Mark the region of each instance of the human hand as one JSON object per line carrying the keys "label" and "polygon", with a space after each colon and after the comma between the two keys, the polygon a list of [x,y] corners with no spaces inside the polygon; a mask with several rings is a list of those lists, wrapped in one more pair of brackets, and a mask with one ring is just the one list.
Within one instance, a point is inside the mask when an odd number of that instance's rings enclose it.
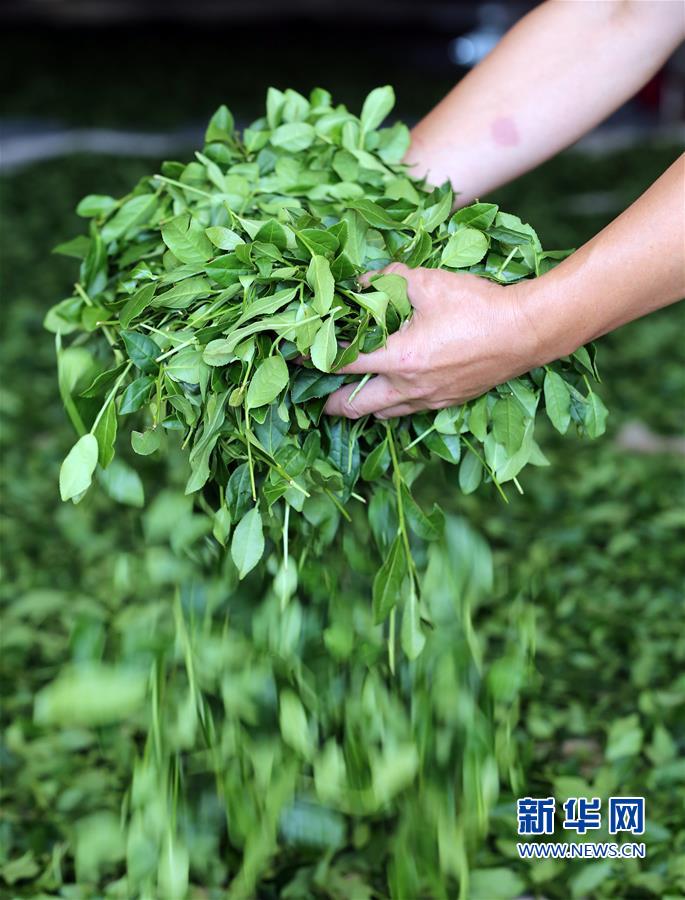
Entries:
{"label": "human hand", "polygon": [[350,399],[358,384],[346,385],[330,396],[325,408],[326,413],[355,419],[371,413],[383,419],[407,415],[422,409],[437,409],[458,404],[484,393],[492,387],[519,375],[542,362],[536,330],[526,313],[526,283],[503,287],[476,276],[426,268],[411,269],[401,263],[393,263],[382,271],[406,278],[409,298],[414,310],[412,317],[401,330],[391,335],[385,347],[360,357],[338,371],[345,374],[376,374]]}

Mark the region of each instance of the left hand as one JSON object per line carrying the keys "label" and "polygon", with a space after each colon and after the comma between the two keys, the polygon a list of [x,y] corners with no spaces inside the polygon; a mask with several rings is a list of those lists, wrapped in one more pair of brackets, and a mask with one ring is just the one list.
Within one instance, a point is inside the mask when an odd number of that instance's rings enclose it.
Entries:
{"label": "left hand", "polygon": [[414,310],[412,317],[401,330],[391,335],[385,347],[360,357],[338,371],[345,374],[376,374],[350,401],[356,384],[346,385],[330,396],[325,407],[326,413],[355,419],[370,414],[386,419],[410,414],[423,409],[437,409],[462,403],[540,364],[545,353],[541,348],[534,321],[526,313],[527,283],[503,287],[476,276],[426,268],[411,269],[401,263],[393,263],[383,271],[403,276],[407,280],[409,298]]}

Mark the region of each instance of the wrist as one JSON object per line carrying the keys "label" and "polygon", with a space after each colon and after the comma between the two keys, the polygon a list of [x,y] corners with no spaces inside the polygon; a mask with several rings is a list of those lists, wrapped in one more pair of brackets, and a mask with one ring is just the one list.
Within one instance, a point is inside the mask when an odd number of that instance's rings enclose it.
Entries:
{"label": "wrist", "polygon": [[602,332],[595,320],[599,307],[594,298],[579,291],[569,267],[558,267],[538,278],[517,284],[517,306],[526,332],[530,355],[535,365],[540,366],[564,356],[570,355],[582,345],[596,338]]}

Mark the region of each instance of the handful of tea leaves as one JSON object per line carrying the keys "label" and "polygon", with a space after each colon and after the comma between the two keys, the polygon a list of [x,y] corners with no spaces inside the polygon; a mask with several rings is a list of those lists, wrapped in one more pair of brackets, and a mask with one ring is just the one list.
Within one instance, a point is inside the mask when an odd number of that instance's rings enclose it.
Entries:
{"label": "handful of tea leaves", "polygon": [[335,372],[358,355],[379,347],[412,314],[403,278],[381,274],[366,291],[359,288],[356,276],[399,259],[410,266],[442,267],[472,273],[505,284],[542,274],[566,253],[544,252],[533,228],[490,203],[476,203],[452,213],[454,195],[448,184],[434,189],[415,179],[401,163],[410,138],[404,124],[380,127],[395,102],[390,86],[371,91],[358,118],[319,88],[308,99],[293,90],[268,89],[265,115],[238,135],[228,108],[222,106],[209,122],[203,151],[189,164],[169,162],[120,200],[92,194],[81,201],[77,212],[91,220],[89,233],[57,248],[82,260],[76,293],[50,310],[45,325],[57,334],[60,387],[65,406],[80,436],[61,467],[61,498],[78,502],[97,473],[103,488],[115,499],[140,505],[142,489],[133,471],[114,458],[117,433],[124,429],[136,454],[160,454],[176,434],[189,455],[190,473],[186,488],[213,518],[216,541],[228,545],[241,579],[273,552],[276,584],[285,603],[297,586],[297,561],[333,539],[341,516],[367,499],[359,480],[373,484],[367,515],[385,558],[373,587],[374,619],[381,623],[404,597],[402,647],[412,659],[423,647],[418,577],[411,544],[438,537],[442,523],[439,508],[426,515],[412,498],[411,486],[425,465],[437,457],[458,467],[458,484],[468,494],[485,481],[500,486],[515,479],[525,465],[547,463],[534,438],[535,415],[542,406],[557,429],[564,433],[572,423],[591,438],[603,432],[606,410],[589,385],[596,372],[591,348],[511,381],[464,405],[384,423],[369,417],[353,422],[321,416],[326,397],[347,379]]}

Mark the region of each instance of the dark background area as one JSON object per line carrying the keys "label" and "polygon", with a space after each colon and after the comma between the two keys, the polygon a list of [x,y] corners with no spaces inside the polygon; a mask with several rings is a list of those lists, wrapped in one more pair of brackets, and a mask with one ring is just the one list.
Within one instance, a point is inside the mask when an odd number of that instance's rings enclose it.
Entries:
{"label": "dark background area", "polygon": [[[308,91],[315,83],[334,89],[336,99],[357,107],[371,87],[385,82],[396,86],[399,116],[412,122],[424,114],[513,23],[536,4],[532,2],[478,2],[383,0],[337,4],[327,0],[298,0],[286,4],[265,0],[200,0],[196,2],[89,0],[6,0],[0,7],[1,40],[0,71],[5,87],[2,105],[5,132],[56,125],[176,130],[203,122],[218,104],[227,101],[241,122],[256,117],[267,85],[274,84]],[[683,86],[681,66],[676,58],[614,122],[652,127],[675,122],[683,113],[676,99]]]}
{"label": "dark background area", "polygon": [[23,119],[39,117],[74,125],[172,128],[203,121],[220,102],[228,102],[241,120],[254,118],[270,83],[308,91],[315,84],[334,86],[337,99],[356,107],[372,86],[391,82],[397,89],[402,117],[417,118],[439,99],[465,70],[450,59],[452,41],[473,31],[501,32],[533,4],[399,3],[386,0],[372,4],[223,2],[177,3],[34,3],[29,1],[5,5],[0,15],[5,21],[2,60],[3,83],[13,86],[4,98],[5,114]]}

